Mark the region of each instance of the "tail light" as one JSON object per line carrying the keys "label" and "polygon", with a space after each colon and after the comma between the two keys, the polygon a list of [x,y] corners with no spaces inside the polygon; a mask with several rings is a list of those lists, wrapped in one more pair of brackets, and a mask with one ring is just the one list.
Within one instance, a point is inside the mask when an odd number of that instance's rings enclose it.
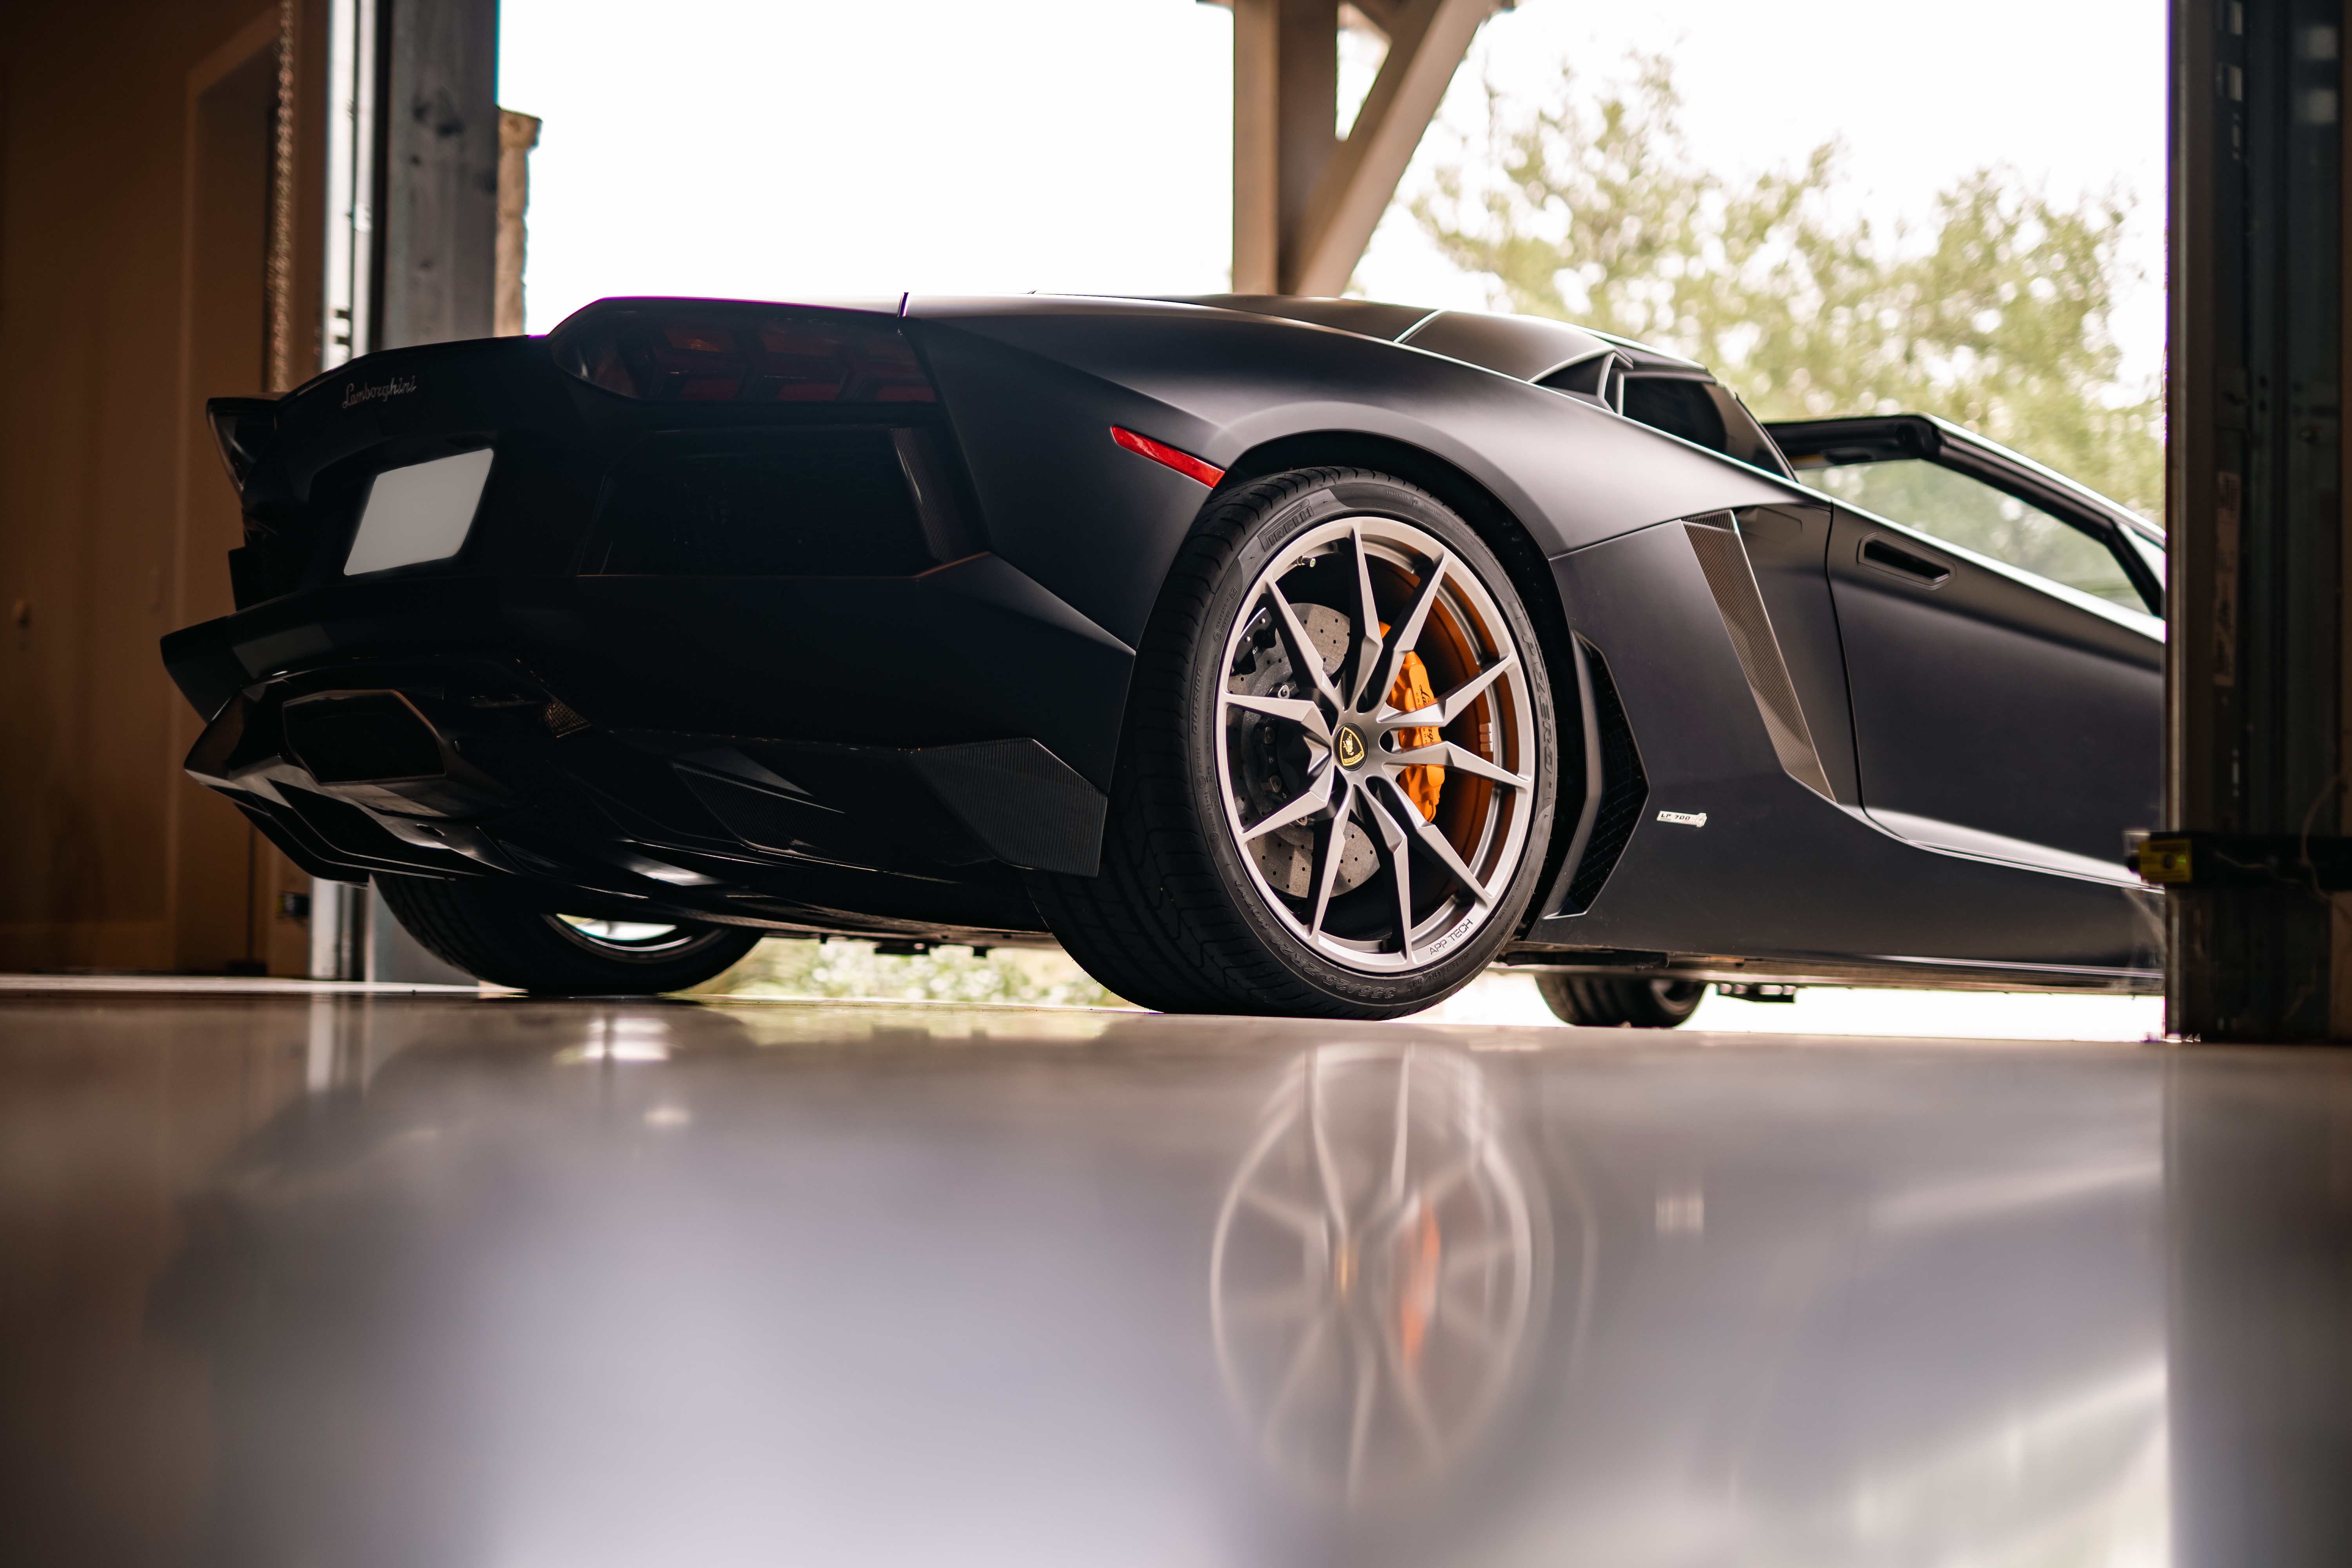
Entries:
{"label": "tail light", "polygon": [[649,301],[593,305],[557,328],[549,343],[558,366],[573,376],[621,395],[647,401],[778,404],[925,404],[937,402],[937,393],[895,321],[866,314],[802,308],[686,301]]}

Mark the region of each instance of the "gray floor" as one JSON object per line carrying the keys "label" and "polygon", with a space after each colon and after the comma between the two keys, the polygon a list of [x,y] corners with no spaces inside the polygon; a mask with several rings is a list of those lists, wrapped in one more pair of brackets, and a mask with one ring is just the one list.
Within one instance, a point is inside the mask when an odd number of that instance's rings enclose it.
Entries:
{"label": "gray floor", "polygon": [[1037,1010],[747,1003],[550,1003],[296,987],[0,984],[0,1563],[269,1565],[1588,1563],[1591,1565],[2343,1563],[2352,1488],[2352,1063],[2340,1054],[1767,1040],[1557,1029],[1297,1026]]}

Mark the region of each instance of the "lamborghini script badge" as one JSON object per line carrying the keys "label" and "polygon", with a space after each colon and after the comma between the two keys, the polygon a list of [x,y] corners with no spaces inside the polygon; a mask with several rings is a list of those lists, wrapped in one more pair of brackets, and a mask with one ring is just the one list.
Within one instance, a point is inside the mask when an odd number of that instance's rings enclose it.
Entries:
{"label": "lamborghini script badge", "polygon": [[1358,731],[1351,727],[1343,726],[1338,731],[1335,740],[1335,747],[1338,759],[1343,766],[1353,767],[1361,763],[1366,753],[1365,746]]}
{"label": "lamborghini script badge", "polygon": [[393,376],[384,383],[373,385],[358,383],[346,384],[342,407],[348,408],[371,401],[385,399],[412,393],[416,390],[416,383],[414,377]]}

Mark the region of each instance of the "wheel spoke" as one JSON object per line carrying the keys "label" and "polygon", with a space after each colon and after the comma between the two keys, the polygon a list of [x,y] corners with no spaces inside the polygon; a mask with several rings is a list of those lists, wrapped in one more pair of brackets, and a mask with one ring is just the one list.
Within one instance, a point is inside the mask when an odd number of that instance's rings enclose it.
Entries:
{"label": "wheel spoke", "polygon": [[1307,1380],[1307,1373],[1320,1350],[1330,1321],[1328,1314],[1317,1317],[1293,1348],[1289,1362],[1260,1420],[1260,1440],[1268,1446]]}
{"label": "wheel spoke", "polygon": [[1479,776],[1522,790],[1531,787],[1532,779],[1514,773],[1465,748],[1448,742],[1385,754],[1381,759],[1384,771],[1417,765],[1437,765]]}
{"label": "wheel spoke", "polygon": [[1470,1154],[1451,1163],[1421,1184],[1417,1195],[1423,1207],[1436,1208],[1471,1176],[1479,1154],[1474,1150]]}
{"label": "wheel spoke", "polygon": [[1226,1321],[1237,1323],[1272,1322],[1306,1318],[1316,1314],[1322,1307],[1320,1297],[1307,1285],[1293,1285],[1282,1289],[1253,1294],[1224,1301],[1220,1309]]}
{"label": "wheel spoke", "polygon": [[1351,1351],[1350,1363],[1356,1381],[1343,1493],[1351,1500],[1359,1494],[1369,1449],[1373,1414],[1378,1394],[1382,1357],[1377,1344],[1360,1324],[1353,1324],[1350,1336]]}
{"label": "wheel spoke", "polygon": [[1329,805],[1335,783],[1339,777],[1339,769],[1327,758],[1307,786],[1298,796],[1270,813],[1255,824],[1242,830],[1241,842],[1247,844],[1269,832],[1304,821]]}
{"label": "wheel spoke", "polygon": [[1400,942],[1404,960],[1409,963],[1413,961],[1412,889],[1408,837],[1396,823],[1387,806],[1373,793],[1367,791],[1364,797],[1370,805],[1381,839],[1385,858],[1395,886],[1400,924]]}
{"label": "wheel spoke", "polygon": [[1276,698],[1244,693],[1225,692],[1221,699],[1227,705],[1299,725],[1309,739],[1328,749],[1330,743],[1330,733],[1328,721],[1320,705],[1309,700]]}
{"label": "wheel spoke", "polygon": [[1395,1386],[1397,1402],[1405,1411],[1412,1427],[1420,1441],[1424,1458],[1433,1460],[1439,1457],[1442,1443],[1420,1383],[1418,1364],[1395,1354],[1392,1349],[1388,1359],[1391,1362],[1391,1380]]}
{"label": "wheel spoke", "polygon": [[1494,1329],[1469,1311],[1441,1311],[1433,1319],[1433,1328],[1457,1333],[1474,1342],[1481,1350],[1492,1352],[1504,1348]]}
{"label": "wheel spoke", "polygon": [[1402,812],[1404,828],[1482,905],[1491,905],[1494,898],[1462,861],[1452,845],[1433,825],[1423,819],[1418,809]]}
{"label": "wheel spoke", "polygon": [[1409,1147],[1410,1092],[1414,1054],[1409,1047],[1400,1058],[1397,1091],[1393,1112],[1393,1133],[1390,1164],[1389,1194],[1391,1203],[1401,1202],[1403,1195]]}
{"label": "wheel spoke", "polygon": [[1491,1237],[1464,1247],[1449,1247],[1441,1265],[1440,1275],[1441,1286],[1447,1287],[1475,1273],[1489,1271],[1496,1262],[1509,1260],[1515,1255],[1507,1242]]}
{"label": "wheel spoke", "polygon": [[1326,670],[1321,658],[1277,582],[1270,579],[1265,585],[1265,593],[1276,610],[1278,625],[1295,669],[1310,680],[1316,692],[1336,711],[1346,706]]}
{"label": "wheel spoke", "polygon": [[1405,653],[1412,649],[1443,586],[1444,575],[1453,563],[1451,554],[1441,547],[1430,564],[1411,607],[1402,623],[1394,626],[1381,665],[1377,690],[1384,692],[1393,689]]}
{"label": "wheel spoke", "polygon": [[1271,1222],[1294,1231],[1302,1237],[1310,1239],[1324,1234],[1325,1218],[1303,1205],[1253,1189],[1244,1193],[1243,1201]]}
{"label": "wheel spoke", "polygon": [[1345,1194],[1325,1125],[1319,1068],[1311,1056],[1305,1064],[1307,1105],[1310,1145],[1325,1202],[1327,1222],[1330,1226],[1331,1243],[1335,1249],[1344,1251],[1351,1241],[1352,1234]]}
{"label": "wheel spoke", "polygon": [[1308,931],[1311,938],[1319,938],[1340,863],[1344,858],[1349,822],[1356,787],[1342,777],[1329,823],[1318,826],[1313,878],[1315,904]]}
{"label": "wheel spoke", "polygon": [[1427,706],[1407,712],[1392,713],[1379,720],[1383,731],[1407,728],[1449,725],[1494,682],[1515,668],[1517,661],[1516,653],[1507,655]]}
{"label": "wheel spoke", "polygon": [[[1414,1185],[1410,1201],[1386,1205],[1377,1219],[1369,1218],[1359,1227],[1369,1246],[1387,1247],[1395,1245],[1409,1227],[1416,1224],[1423,1213],[1440,1209],[1455,1190],[1475,1175],[1475,1156],[1470,1160],[1458,1160],[1448,1163],[1436,1176],[1423,1179]],[[1441,1285],[1448,1277],[1441,1263],[1440,1275]]]}
{"label": "wheel spoke", "polygon": [[1350,530],[1360,601],[1360,652],[1349,697],[1350,707],[1361,707],[1379,671],[1386,644],[1377,604],[1370,579],[1369,565],[1360,524]]}

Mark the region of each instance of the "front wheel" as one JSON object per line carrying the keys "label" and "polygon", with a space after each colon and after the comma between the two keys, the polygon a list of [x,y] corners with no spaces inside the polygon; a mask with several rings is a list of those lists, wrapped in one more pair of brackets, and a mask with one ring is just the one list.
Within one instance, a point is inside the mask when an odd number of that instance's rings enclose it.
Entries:
{"label": "front wheel", "polygon": [[1097,877],[1033,876],[1032,897],[1063,946],[1103,984],[1124,997],[1163,1010],[1363,1018],[1394,1017],[1431,1005],[1480,973],[1517,928],[1535,889],[1550,837],[1557,749],[1555,715],[1533,625],[1499,559],[1475,531],[1425,491],[1382,474],[1328,469],[1293,472],[1246,485],[1216,503],[1180,555],[1140,650]]}
{"label": "front wheel", "polygon": [[1668,1028],[1681,1026],[1694,1014],[1707,992],[1706,984],[1697,982],[1541,973],[1536,976],[1538,989],[1551,1012],[1565,1024],[1587,1026],[1622,1026]]}
{"label": "front wheel", "polygon": [[491,984],[551,994],[647,994],[685,989],[713,978],[740,960],[763,934],[755,929],[680,922],[626,922],[540,912],[478,884],[385,875],[374,884],[402,924],[421,944],[449,963]]}

